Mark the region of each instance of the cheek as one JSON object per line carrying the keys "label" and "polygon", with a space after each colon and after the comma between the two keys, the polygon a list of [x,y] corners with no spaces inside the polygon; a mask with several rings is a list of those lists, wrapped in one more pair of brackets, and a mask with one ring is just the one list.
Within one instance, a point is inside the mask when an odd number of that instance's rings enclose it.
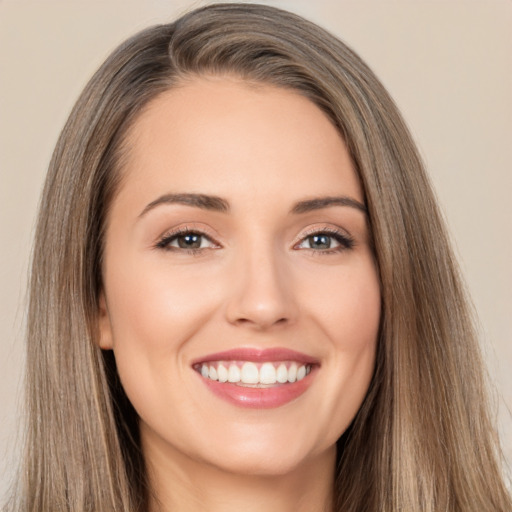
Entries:
{"label": "cheek", "polygon": [[299,293],[308,299],[304,310],[313,312],[320,327],[324,330],[334,349],[348,354],[357,353],[359,349],[363,350],[369,345],[374,346],[378,333],[381,310],[381,299],[379,278],[371,257],[369,256],[360,259],[352,265],[342,266],[322,275],[318,273],[303,282],[303,288]]}
{"label": "cheek", "polygon": [[353,392],[359,390],[356,394],[361,396],[365,394],[373,372],[381,312],[381,300],[379,279],[373,264],[368,263],[360,268],[358,272],[352,272],[347,275],[331,290],[332,306],[327,309],[327,314],[326,324],[335,354],[333,361],[344,370],[340,374],[344,376],[343,381]]}
{"label": "cheek", "polygon": [[151,404],[147,397],[157,397],[162,389],[176,389],[174,383],[182,381],[182,372],[189,371],[189,367],[185,362],[187,343],[205,323],[211,314],[218,299],[212,290],[198,288],[197,281],[190,279],[190,274],[170,269],[153,261],[147,265],[143,263],[131,264],[129,258],[117,258],[122,264],[108,268],[105,290],[112,334],[112,344],[121,381],[132,403],[142,410]]}
{"label": "cheek", "polygon": [[110,270],[109,279],[106,285],[107,298],[114,337],[114,349],[127,344],[137,345],[141,351],[152,352],[160,347],[164,351],[171,348],[174,352],[182,342],[191,337],[204,319],[209,316],[210,306],[214,301],[212,291],[199,285],[200,279],[191,280],[189,274],[175,269],[166,269],[164,265],[152,262],[146,265],[131,265],[125,261],[122,267]]}
{"label": "cheek", "polygon": [[318,415],[330,416],[332,421],[326,423],[324,433],[326,439],[335,440],[346,430],[359,409],[366,395],[374,370],[376,349],[380,323],[381,301],[379,279],[373,263],[369,260],[363,265],[339,270],[321,283],[317,279],[315,288],[316,292],[309,295],[309,310],[315,312],[316,325],[322,330],[327,341],[324,369],[321,373],[323,389],[329,390],[318,405]]}

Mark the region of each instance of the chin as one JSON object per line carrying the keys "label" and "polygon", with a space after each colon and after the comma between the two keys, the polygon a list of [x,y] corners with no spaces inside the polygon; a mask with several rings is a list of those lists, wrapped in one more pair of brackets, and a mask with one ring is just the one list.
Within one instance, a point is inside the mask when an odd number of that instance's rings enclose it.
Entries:
{"label": "chin", "polygon": [[235,457],[224,458],[215,465],[220,469],[225,472],[242,476],[276,477],[291,474],[303,465],[306,461],[299,458],[283,457],[281,453],[276,453],[271,455],[265,454],[252,455],[241,454]]}
{"label": "chin", "polygon": [[[267,437],[263,442],[234,443],[230,446],[224,446],[213,453],[210,452],[209,463],[228,473],[250,476],[281,476],[292,473],[308,464],[319,457],[325,456],[331,453],[335,455],[335,445],[319,453],[314,452],[308,448],[308,443],[292,439],[288,436],[287,440],[276,443]],[[207,452],[203,452],[205,456]]]}

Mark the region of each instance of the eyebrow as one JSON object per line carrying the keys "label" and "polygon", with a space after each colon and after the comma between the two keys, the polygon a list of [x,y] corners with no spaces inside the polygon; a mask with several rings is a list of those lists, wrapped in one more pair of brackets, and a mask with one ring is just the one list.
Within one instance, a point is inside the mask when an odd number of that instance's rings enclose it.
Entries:
{"label": "eyebrow", "polygon": [[[160,205],[169,204],[180,204],[217,212],[226,213],[230,212],[230,205],[226,200],[217,196],[213,196],[204,194],[188,193],[180,193],[178,194],[165,194],[148,204],[140,214],[139,217],[141,217],[151,210]],[[296,203],[290,211],[293,214],[302,214],[321,209],[334,206],[345,206],[354,208],[367,214],[367,209],[364,204],[354,199],[347,196],[330,196],[326,197],[320,197],[301,201]]]}
{"label": "eyebrow", "polygon": [[202,194],[188,193],[181,193],[177,194],[165,194],[148,204],[140,214],[139,217],[141,217],[151,210],[160,205],[167,204],[181,204],[207,210],[227,213],[230,209],[229,203],[225,200],[219,197]]}
{"label": "eyebrow", "polygon": [[333,206],[346,206],[354,208],[361,211],[366,214],[368,213],[366,206],[362,203],[352,198],[345,196],[329,196],[327,197],[320,197],[302,201],[295,204],[291,211],[292,214],[301,214]]}

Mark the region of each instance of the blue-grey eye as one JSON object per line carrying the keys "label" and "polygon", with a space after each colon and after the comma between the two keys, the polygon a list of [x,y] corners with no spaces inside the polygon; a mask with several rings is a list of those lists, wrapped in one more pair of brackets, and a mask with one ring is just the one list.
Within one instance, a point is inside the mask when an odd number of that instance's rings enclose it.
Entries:
{"label": "blue-grey eye", "polygon": [[324,234],[316,234],[308,237],[307,238],[310,248],[315,249],[327,249],[331,248],[332,237],[328,235]]}
{"label": "blue-grey eye", "polygon": [[197,250],[216,247],[216,244],[206,235],[198,232],[186,231],[187,232],[176,233],[165,236],[157,245],[158,248],[173,250]]}
{"label": "blue-grey eye", "polygon": [[326,250],[338,247],[341,245],[336,239],[334,235],[326,233],[317,233],[307,236],[298,246],[298,248],[307,249],[322,250]]}
{"label": "blue-grey eye", "polygon": [[300,243],[295,246],[296,249],[306,249],[321,253],[329,254],[351,249],[354,247],[354,239],[349,235],[338,231],[334,232],[328,231],[319,231],[305,236]]}

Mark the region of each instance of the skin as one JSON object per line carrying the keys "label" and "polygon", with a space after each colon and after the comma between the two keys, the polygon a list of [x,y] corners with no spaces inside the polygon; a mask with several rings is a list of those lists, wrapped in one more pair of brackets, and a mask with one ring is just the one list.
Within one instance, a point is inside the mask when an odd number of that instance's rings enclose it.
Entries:
{"label": "skin", "polygon": [[[345,144],[327,116],[310,101],[293,91],[246,83],[231,77],[196,78],[159,96],[150,103],[131,128],[126,146],[129,150],[121,186],[111,208],[107,225],[100,318],[101,348],[114,351],[122,383],[140,418],[142,445],[155,495],[152,510],[211,511],[252,510],[310,511],[331,509],[336,442],[353,418],[363,400],[373,372],[380,311],[379,281],[370,245],[365,212],[353,206],[332,205],[302,213],[290,213],[296,202],[321,197],[342,196],[363,203],[364,197]],[[190,363],[208,354],[240,347],[262,348],[279,347],[300,351],[319,360],[319,366],[306,393],[281,407],[265,409],[243,409],[212,394]],[[215,211],[184,204],[152,203],[166,194],[186,193],[220,196],[229,206],[229,211]],[[164,248],[160,242],[179,228],[206,234],[198,251],[180,249],[176,237]],[[332,248],[313,244],[310,233],[326,233]],[[332,230],[351,240],[351,248],[335,241]]]}

